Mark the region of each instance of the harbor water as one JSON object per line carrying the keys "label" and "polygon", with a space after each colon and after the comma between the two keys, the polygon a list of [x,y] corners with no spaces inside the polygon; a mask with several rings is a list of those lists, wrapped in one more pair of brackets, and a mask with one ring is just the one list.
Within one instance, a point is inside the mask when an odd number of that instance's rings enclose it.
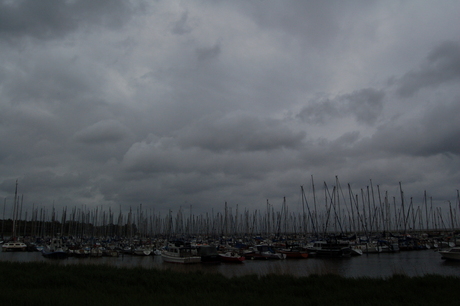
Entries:
{"label": "harbor water", "polygon": [[44,258],[40,252],[0,252],[0,261],[32,262],[47,262],[58,265],[79,264],[99,264],[117,267],[141,267],[149,269],[168,269],[174,271],[202,271],[206,273],[219,273],[225,276],[230,277],[252,274],[262,275],[269,274],[286,274],[298,276],[306,276],[314,274],[322,275],[330,273],[352,278],[362,277],[383,278],[389,277],[395,274],[403,274],[409,276],[422,276],[427,274],[450,275],[460,277],[460,262],[443,260],[438,252],[433,250],[422,250],[418,251],[409,251],[394,253],[365,254],[357,257],[330,259],[317,258],[274,260],[247,260],[240,264],[229,263],[213,264],[201,264],[185,265],[164,263],[161,256],[143,256],[121,255],[117,257],[83,258],[70,257],[66,259],[58,260]]}

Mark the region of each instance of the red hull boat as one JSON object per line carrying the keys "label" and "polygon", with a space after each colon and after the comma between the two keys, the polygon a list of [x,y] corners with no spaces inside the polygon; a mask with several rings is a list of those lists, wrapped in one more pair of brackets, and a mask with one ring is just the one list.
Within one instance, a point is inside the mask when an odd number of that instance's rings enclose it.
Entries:
{"label": "red hull boat", "polygon": [[219,256],[222,262],[237,263],[242,263],[245,259],[245,257],[238,254],[234,252],[228,252],[224,253],[220,253]]}

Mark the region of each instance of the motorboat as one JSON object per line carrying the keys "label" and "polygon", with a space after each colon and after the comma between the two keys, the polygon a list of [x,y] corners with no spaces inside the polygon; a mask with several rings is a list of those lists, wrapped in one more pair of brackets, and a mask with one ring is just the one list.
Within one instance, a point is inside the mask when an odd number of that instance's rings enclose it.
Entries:
{"label": "motorboat", "polygon": [[11,242],[7,242],[2,245],[2,252],[26,251],[27,250],[27,246],[25,243],[18,241],[9,241]]}
{"label": "motorboat", "polygon": [[189,244],[185,244],[180,242],[173,243],[167,243],[169,244],[163,248],[161,255],[164,262],[185,264],[200,263],[201,261],[201,257],[198,253],[197,247],[193,247]]}
{"label": "motorboat", "polygon": [[242,263],[245,259],[245,257],[237,253],[237,252],[228,251],[224,253],[219,253],[219,255],[221,262],[230,263]]}
{"label": "motorboat", "polygon": [[206,263],[220,263],[221,261],[217,251],[216,247],[211,245],[198,245],[197,248],[199,256],[201,256],[201,262]]}
{"label": "motorboat", "polygon": [[312,246],[308,244],[307,249],[309,253],[316,257],[329,258],[338,258],[349,257],[353,254],[351,248],[349,244],[333,243],[329,243],[326,241],[315,241]]}
{"label": "motorboat", "polygon": [[153,250],[153,248],[149,246],[141,245],[143,246],[138,246],[133,249],[133,255],[148,256],[150,256],[152,254]]}
{"label": "motorboat", "polygon": [[460,261],[460,247],[454,247],[444,251],[439,251],[440,254],[442,259]]}
{"label": "motorboat", "polygon": [[303,259],[308,258],[309,254],[307,250],[300,247],[301,246],[296,245],[292,245],[286,248],[278,249],[278,252],[286,255],[286,258],[291,259]]}
{"label": "motorboat", "polygon": [[244,255],[246,259],[256,260],[259,259],[285,259],[287,254],[283,254],[275,251],[271,246],[267,245],[256,245],[256,246],[249,249],[244,252]]}

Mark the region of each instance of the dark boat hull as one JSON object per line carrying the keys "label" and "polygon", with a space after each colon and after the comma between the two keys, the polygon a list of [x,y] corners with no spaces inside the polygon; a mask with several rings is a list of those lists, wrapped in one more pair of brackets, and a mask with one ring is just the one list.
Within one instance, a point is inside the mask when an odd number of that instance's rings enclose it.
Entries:
{"label": "dark boat hull", "polygon": [[65,252],[42,252],[43,257],[51,259],[64,259],[68,258],[69,254]]}
{"label": "dark boat hull", "polygon": [[323,248],[316,251],[316,257],[323,258],[336,258],[351,257],[351,248],[347,247],[342,247],[344,248]]}

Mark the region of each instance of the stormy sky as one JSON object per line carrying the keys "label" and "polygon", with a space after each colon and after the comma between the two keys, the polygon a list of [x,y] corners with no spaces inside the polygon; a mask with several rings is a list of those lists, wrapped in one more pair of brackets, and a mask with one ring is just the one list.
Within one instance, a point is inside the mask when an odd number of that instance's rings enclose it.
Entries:
{"label": "stormy sky", "polygon": [[422,205],[424,190],[442,209],[448,209],[448,203],[456,204],[460,178],[460,1],[295,1],[199,0],[195,1],[49,0],[0,0],[0,199],[6,199],[8,218],[17,179],[26,210],[34,206],[100,207],[125,210],[141,204],[158,212],[193,207],[194,212],[222,211],[225,203],[250,210],[264,209],[267,200],[278,209],[285,198],[292,211],[300,208],[300,185],[311,197],[313,177],[318,193],[326,185],[332,189],[338,179],[346,194],[349,183],[355,194],[371,185],[399,199],[399,181],[407,198],[414,197],[414,205]]}

